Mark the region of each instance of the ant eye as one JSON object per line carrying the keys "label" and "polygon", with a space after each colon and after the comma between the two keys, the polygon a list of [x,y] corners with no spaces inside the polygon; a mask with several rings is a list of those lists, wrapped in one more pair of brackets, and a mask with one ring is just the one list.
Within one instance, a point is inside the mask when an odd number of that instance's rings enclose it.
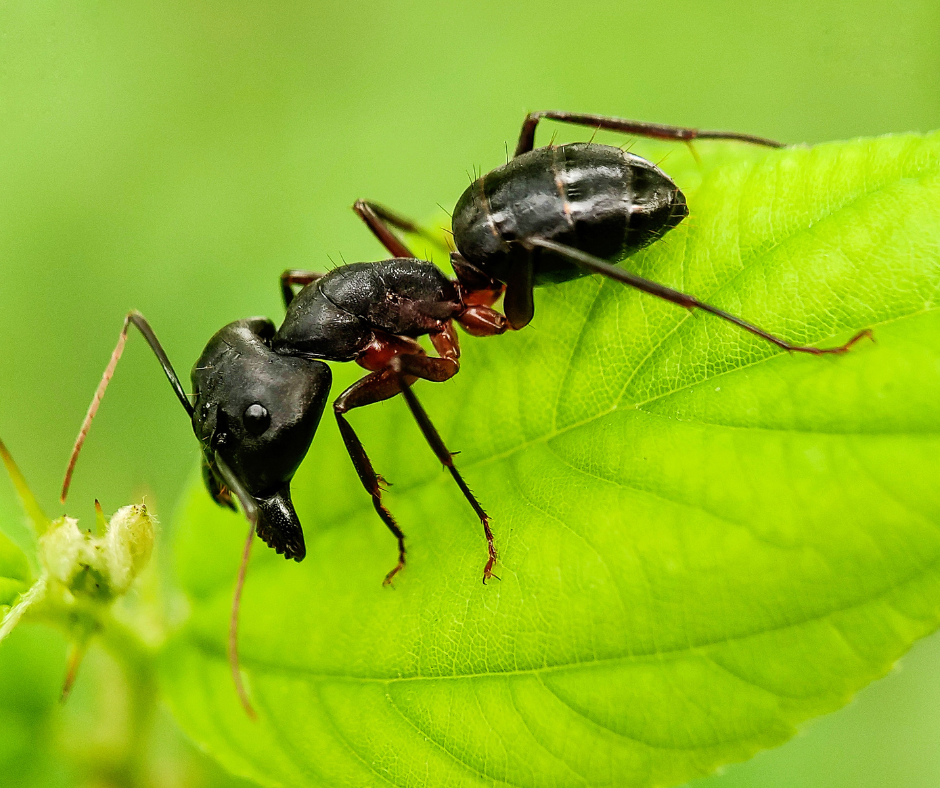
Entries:
{"label": "ant eye", "polygon": [[243,421],[246,429],[251,435],[259,436],[267,430],[271,421],[269,412],[259,403],[254,403],[247,408],[243,416]]}

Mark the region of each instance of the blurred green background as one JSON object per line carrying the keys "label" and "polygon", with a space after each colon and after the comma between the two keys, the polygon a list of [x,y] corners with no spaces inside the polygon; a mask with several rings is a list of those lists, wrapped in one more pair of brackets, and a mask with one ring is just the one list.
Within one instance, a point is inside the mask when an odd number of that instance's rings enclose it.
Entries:
{"label": "blurred green background", "polygon": [[[502,164],[527,110],[569,109],[760,134],[794,143],[940,127],[940,5],[934,0],[830,2],[717,0],[692,4],[479,0],[468,4],[368,2],[48,2],[4,0],[0,11],[0,432],[50,514],[62,513],[56,494],[72,441],[129,307],[145,312],[184,377],[211,333],[230,320],[254,314],[282,315],[276,276],[287,267],[322,269],[334,262],[379,259],[383,251],[348,208],[357,197],[372,198],[426,220],[453,206],[472,170]],[[790,786],[937,786],[940,778],[940,639],[920,643],[896,673],[865,691],[853,706],[809,726],[805,736],[697,785],[712,788]],[[170,533],[173,507],[198,455],[190,428],[149,351],[135,334],[117,373],[77,471],[69,511],[89,521],[95,496],[109,512],[146,494]],[[0,771],[24,785],[84,785],[95,679],[106,681],[114,668],[94,653],[67,708],[56,704],[65,648],[59,637],[30,627],[0,647]],[[164,714],[155,745],[163,785],[221,784],[222,776],[181,742]],[[9,484],[0,481],[0,515],[16,539],[25,540]],[[559,139],[576,139],[579,133],[560,127]]]}

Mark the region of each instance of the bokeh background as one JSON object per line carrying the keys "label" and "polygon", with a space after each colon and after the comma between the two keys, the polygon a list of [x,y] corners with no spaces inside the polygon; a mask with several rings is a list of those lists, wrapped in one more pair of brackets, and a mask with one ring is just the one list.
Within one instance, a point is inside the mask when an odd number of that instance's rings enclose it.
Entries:
{"label": "bokeh background", "polygon": [[[556,108],[751,132],[795,143],[940,128],[940,5],[934,0],[780,0],[771,4],[732,0],[690,3],[475,0],[469,3],[168,0],[132,3],[101,0],[2,0],[0,14],[0,432],[51,515],[63,512],[56,495],[71,443],[129,307],[145,312],[184,377],[210,335],[228,321],[253,314],[282,315],[276,276],[287,267],[321,269],[338,262],[379,259],[383,251],[348,208],[357,197],[374,198],[419,219],[432,220],[454,204],[473,170],[502,164],[527,110]],[[940,638],[920,643],[895,673],[863,692],[851,707],[814,723],[790,744],[694,785],[699,788],[832,786],[914,788],[940,785]],[[56,704],[66,646],[59,635],[29,626],[0,647],[0,769],[3,785],[102,785],[94,769],[121,731],[100,688],[114,679],[115,667],[94,650],[67,707]],[[171,537],[173,508],[197,460],[196,446],[186,420],[141,337],[133,335],[76,474],[69,512],[90,519],[95,496],[109,512],[146,494]],[[235,785],[186,744],[163,713],[152,746],[153,772],[165,786]],[[25,541],[11,488],[0,478],[0,517],[15,538]],[[579,132],[556,127],[560,140],[576,139]]]}

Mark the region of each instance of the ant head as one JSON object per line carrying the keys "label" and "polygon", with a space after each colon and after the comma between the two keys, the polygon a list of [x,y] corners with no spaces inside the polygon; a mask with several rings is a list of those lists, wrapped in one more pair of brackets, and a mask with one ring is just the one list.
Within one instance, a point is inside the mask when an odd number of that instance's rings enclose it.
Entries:
{"label": "ant head", "polygon": [[630,222],[625,245],[625,250],[628,254],[647,246],[678,225],[688,214],[688,208],[685,197],[672,180],[656,166],[640,157],[626,154],[630,159],[630,169],[632,176],[633,201],[630,213]]}
{"label": "ant head", "polygon": [[254,501],[258,511],[258,534],[278,552],[300,561],[305,553],[302,531],[290,497],[290,481],[312,442],[330,390],[331,372],[324,362],[276,353],[269,346],[276,327],[266,318],[251,318],[231,323],[220,330],[210,340],[191,373],[194,399],[191,425],[203,446],[207,485],[216,502],[231,505],[231,487],[239,487]]}

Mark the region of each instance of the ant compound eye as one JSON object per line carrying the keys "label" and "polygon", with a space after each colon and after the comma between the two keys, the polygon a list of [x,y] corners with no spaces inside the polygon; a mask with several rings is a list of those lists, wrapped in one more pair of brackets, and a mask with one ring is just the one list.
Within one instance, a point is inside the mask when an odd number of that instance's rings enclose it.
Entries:
{"label": "ant compound eye", "polygon": [[251,434],[255,436],[259,436],[265,432],[270,425],[271,418],[269,413],[266,408],[259,403],[254,403],[246,409],[243,416],[243,420],[246,430]]}

